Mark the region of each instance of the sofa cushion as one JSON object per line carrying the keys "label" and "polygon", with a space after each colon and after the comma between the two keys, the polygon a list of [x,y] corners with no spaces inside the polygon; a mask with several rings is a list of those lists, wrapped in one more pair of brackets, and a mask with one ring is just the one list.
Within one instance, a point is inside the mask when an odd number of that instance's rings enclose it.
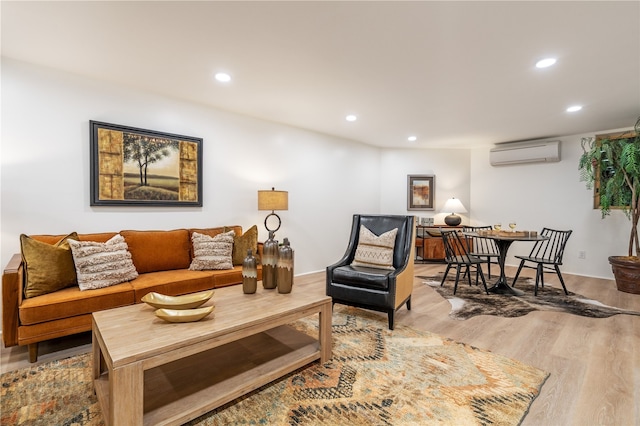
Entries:
{"label": "sofa cushion", "polygon": [[357,266],[394,270],[393,261],[395,242],[398,229],[396,228],[377,236],[366,227],[361,224],[359,232],[358,246],[357,246],[352,265]]}
{"label": "sofa cushion", "polygon": [[194,257],[189,268],[191,270],[233,269],[232,258],[233,243],[235,232],[232,230],[212,237],[196,232],[192,233],[192,238]]}
{"label": "sofa cushion", "polygon": [[[240,284],[242,283],[242,266],[235,266],[230,270],[224,270],[210,271],[214,273],[213,279],[214,277],[215,288],[223,287]],[[262,280],[262,266],[257,264],[257,279],[258,281]]]}
{"label": "sofa cushion", "polygon": [[119,233],[115,232],[104,232],[102,233],[79,234],[78,235],[78,240],[81,241],[105,242],[112,238]]}
{"label": "sofa cushion", "polygon": [[[258,259],[259,255],[257,250],[258,244],[258,229],[256,225],[252,225],[244,234],[238,235],[237,232],[234,236],[232,259],[233,266],[242,265],[249,249],[251,249],[254,256]],[[225,227],[225,232],[232,230],[231,228]]]}
{"label": "sofa cushion", "polygon": [[[117,232],[103,232],[101,233],[92,233],[86,234],[80,233],[76,235],[78,236],[77,240],[82,241],[88,241],[105,242],[114,236],[118,234]],[[47,243],[48,244],[54,244],[66,236],[67,235],[47,235],[42,234],[38,235],[30,235],[30,237],[38,241]]]}
{"label": "sofa cushion", "polygon": [[[130,283],[135,292],[135,300],[138,304],[146,294],[150,292],[155,292],[166,295],[175,296],[211,289],[215,287],[215,275],[219,273],[225,273],[234,272],[229,270],[209,271],[195,271],[185,269],[181,270],[174,270],[149,273],[140,275]],[[241,272],[239,272],[240,278],[235,282],[241,282]]]}
{"label": "sofa cushion", "polygon": [[138,273],[140,274],[159,271],[179,269],[187,269],[190,264],[190,250],[189,231],[185,229],[178,229],[167,231],[145,231],[127,230],[119,232],[127,242],[132,259]]}
{"label": "sofa cushion", "polygon": [[24,234],[20,235],[21,253],[25,267],[26,283],[24,291],[25,298],[35,297],[62,289],[76,284],[76,273],[68,240],[77,239],[78,235],[74,232],[60,239],[54,244],[50,244],[36,240]]}
{"label": "sofa cushion", "polygon": [[131,259],[127,244],[123,237],[118,234],[104,243],[91,241],[69,241],[71,248],[76,269],[78,285],[81,290],[88,290],[110,286],[135,279],[138,275]]}
{"label": "sofa cushion", "polygon": [[52,293],[25,299],[19,308],[19,316],[22,325],[28,325],[91,313],[96,311],[134,304],[134,292],[132,286],[128,282],[90,291],[81,291],[77,286],[65,288]]}
{"label": "sofa cushion", "polygon": [[224,232],[227,232],[233,228],[229,227],[224,227],[220,226],[222,227],[206,228],[197,228],[191,229],[189,230],[190,234],[190,240],[195,232],[196,233],[197,233],[210,236],[213,237]]}

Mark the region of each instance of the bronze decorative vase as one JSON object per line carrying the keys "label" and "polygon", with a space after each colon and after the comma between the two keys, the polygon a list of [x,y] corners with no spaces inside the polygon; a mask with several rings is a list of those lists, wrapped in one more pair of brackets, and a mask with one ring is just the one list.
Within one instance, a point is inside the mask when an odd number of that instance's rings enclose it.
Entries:
{"label": "bronze decorative vase", "polygon": [[293,280],[294,253],[290,245],[288,238],[284,238],[283,244],[279,249],[277,265],[277,285],[279,293],[290,293],[292,289]]}
{"label": "bronze decorative vase", "polygon": [[275,289],[277,286],[277,273],[276,269],[278,260],[278,241],[274,239],[274,232],[269,230],[269,238],[264,242],[263,247],[262,265],[263,265],[262,281],[264,289]]}
{"label": "bronze decorative vase", "polygon": [[248,249],[247,254],[243,261],[242,270],[242,276],[243,292],[246,294],[252,294],[256,292],[257,288],[257,261],[253,254],[251,249]]}

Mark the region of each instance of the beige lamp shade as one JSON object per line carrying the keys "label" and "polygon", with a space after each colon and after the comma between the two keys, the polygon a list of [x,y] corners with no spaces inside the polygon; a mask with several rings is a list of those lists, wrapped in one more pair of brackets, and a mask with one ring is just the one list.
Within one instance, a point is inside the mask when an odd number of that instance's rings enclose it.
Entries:
{"label": "beige lamp shade", "polygon": [[281,210],[288,210],[288,191],[277,191],[273,188],[270,190],[258,190],[258,210],[266,210],[270,211]]}
{"label": "beige lamp shade", "polygon": [[462,218],[455,213],[466,213],[467,211],[459,199],[455,198],[449,198],[446,202],[443,208],[443,212],[449,212],[450,214],[445,217],[445,223],[449,226],[457,226],[461,224]]}
{"label": "beige lamp shade", "polygon": [[454,213],[466,213],[467,211],[466,209],[459,199],[455,198],[451,198],[446,201],[446,202],[442,210],[443,212]]}

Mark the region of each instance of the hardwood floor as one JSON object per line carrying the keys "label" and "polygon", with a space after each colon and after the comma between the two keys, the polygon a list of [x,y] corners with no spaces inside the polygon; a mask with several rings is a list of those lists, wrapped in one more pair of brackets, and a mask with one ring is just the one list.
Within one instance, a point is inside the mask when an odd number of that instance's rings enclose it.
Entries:
{"label": "hardwood floor", "polygon": [[[415,278],[411,312],[404,307],[396,314],[396,323],[428,331],[530,364],[551,373],[522,424],[527,425],[618,425],[623,426],[640,425],[640,316],[618,315],[603,319],[587,318],[564,313],[548,312],[533,312],[518,318],[479,316],[463,321],[449,319],[450,304],[433,289]],[[640,295],[618,292],[613,281],[563,274],[568,289],[611,306],[640,311]],[[86,335],[42,345],[39,363],[89,351],[90,337]],[[12,348],[0,349],[3,372],[29,365],[26,348]],[[324,271],[296,277],[293,291],[313,291],[324,292],[325,283]],[[432,275],[445,269],[443,264],[415,264],[415,275]],[[558,280],[549,274],[545,276],[545,285],[559,286]],[[513,275],[516,270],[508,268],[508,274]],[[526,271],[530,277],[533,271]]]}

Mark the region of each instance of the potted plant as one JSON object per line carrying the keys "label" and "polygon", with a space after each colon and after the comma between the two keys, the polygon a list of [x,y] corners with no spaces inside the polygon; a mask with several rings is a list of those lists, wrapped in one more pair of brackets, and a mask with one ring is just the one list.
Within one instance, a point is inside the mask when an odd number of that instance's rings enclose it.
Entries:
{"label": "potted plant", "polygon": [[579,161],[579,167],[581,180],[586,182],[587,188],[596,190],[595,201],[596,206],[600,208],[603,219],[611,213],[611,209],[622,209],[626,215],[630,219],[631,225],[627,256],[610,256],[609,261],[612,267],[618,289],[625,292],[640,294],[640,244],[638,226],[640,215],[640,118],[638,118],[633,131],[593,138],[582,138],[583,153]]}

